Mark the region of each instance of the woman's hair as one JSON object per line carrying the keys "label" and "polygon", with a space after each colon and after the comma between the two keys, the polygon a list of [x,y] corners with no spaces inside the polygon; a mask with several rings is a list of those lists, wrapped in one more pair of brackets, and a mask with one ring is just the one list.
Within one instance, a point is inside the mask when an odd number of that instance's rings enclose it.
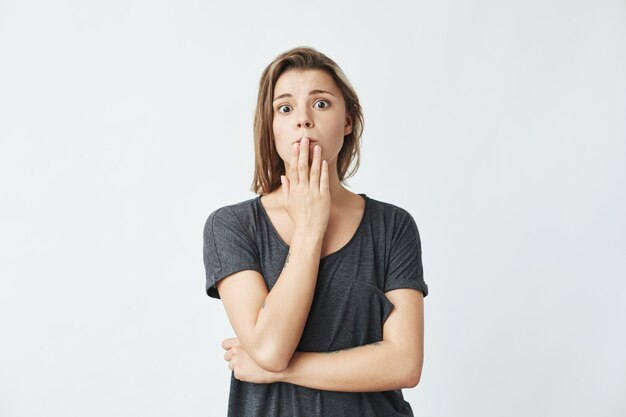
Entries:
{"label": "woman's hair", "polygon": [[[280,75],[288,69],[306,70],[311,69],[323,70],[332,77],[340,90],[345,101],[346,115],[350,115],[352,120],[352,132],[344,137],[344,143],[339,153],[337,161],[337,172],[339,180],[343,182],[354,174],[359,169],[360,149],[360,144],[364,121],[362,111],[357,94],[341,69],[334,61],[322,53],[310,47],[297,47],[281,53],[264,69],[260,80],[254,121],[255,169],[251,190],[257,194],[266,194],[275,190],[281,185],[280,176],[285,174],[285,168],[282,160],[275,147],[273,128],[273,103],[274,87]],[[351,171],[347,172],[354,159],[355,163]]]}

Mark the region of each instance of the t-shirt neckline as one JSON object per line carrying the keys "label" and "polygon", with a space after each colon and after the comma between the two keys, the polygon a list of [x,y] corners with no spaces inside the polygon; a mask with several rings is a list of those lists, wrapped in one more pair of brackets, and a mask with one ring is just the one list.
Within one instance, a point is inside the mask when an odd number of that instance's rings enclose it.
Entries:
{"label": "t-shirt neckline", "polygon": [[[332,257],[348,248],[360,233],[365,224],[366,216],[369,210],[369,197],[364,193],[357,193],[364,198],[365,202],[364,210],[359,224],[356,230],[348,242],[344,246],[320,259],[320,262]],[[289,249],[289,245],[284,241],[277,231],[260,201],[261,194],[254,199],[264,219],[269,225],[269,226],[276,238],[284,248]]]}

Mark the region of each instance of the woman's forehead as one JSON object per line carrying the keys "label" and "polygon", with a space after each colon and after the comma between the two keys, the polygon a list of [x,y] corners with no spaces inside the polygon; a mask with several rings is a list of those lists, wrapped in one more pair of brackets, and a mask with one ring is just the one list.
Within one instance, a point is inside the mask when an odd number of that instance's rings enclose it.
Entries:
{"label": "woman's forehead", "polygon": [[289,69],[280,75],[274,87],[274,96],[290,93],[307,93],[311,90],[318,89],[326,90],[337,94],[339,90],[331,76],[326,71],[318,69]]}

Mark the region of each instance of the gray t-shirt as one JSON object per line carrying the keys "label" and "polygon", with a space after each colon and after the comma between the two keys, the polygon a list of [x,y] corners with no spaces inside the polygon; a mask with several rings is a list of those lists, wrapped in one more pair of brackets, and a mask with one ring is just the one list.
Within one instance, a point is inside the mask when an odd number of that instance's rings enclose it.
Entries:
{"label": "gray t-shirt", "polygon": [[[411,288],[419,290],[427,297],[428,288],[423,278],[420,236],[414,219],[405,209],[360,194],[365,200],[365,208],[361,222],[351,240],[339,250],[320,259],[317,282],[309,314],[297,351],[320,352],[334,351],[382,341],[384,323],[394,306],[384,293],[397,288]],[[205,224],[203,252],[206,275],[206,291],[211,298],[220,298],[215,285],[217,281],[236,272],[247,269],[256,270],[262,274],[270,291],[282,272],[289,248],[275,229],[258,197],[219,208],[210,214]],[[318,416],[333,417],[347,416],[376,417],[413,416],[411,406],[404,399],[401,390],[378,392],[342,392],[319,390],[288,383],[257,384],[239,381],[231,371],[230,394],[228,408],[228,417]]]}

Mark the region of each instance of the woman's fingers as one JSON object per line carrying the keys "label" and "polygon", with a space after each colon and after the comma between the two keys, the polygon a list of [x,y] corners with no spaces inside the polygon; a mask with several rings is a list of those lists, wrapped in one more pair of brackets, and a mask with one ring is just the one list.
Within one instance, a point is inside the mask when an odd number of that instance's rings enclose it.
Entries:
{"label": "woman's fingers", "polygon": [[223,349],[227,350],[238,344],[238,338],[227,338],[222,341],[221,345]]}
{"label": "woman's fingers", "polygon": [[300,143],[299,151],[298,164],[298,184],[302,183],[303,186],[308,187],[309,183],[309,142],[307,137],[303,137]]}
{"label": "woman's fingers", "polygon": [[328,195],[330,194],[329,187],[329,180],[328,165],[326,160],[324,160],[321,165],[321,169],[320,182],[319,186],[320,188],[320,194],[324,195]]}
{"label": "woman's fingers", "polygon": [[319,181],[320,177],[321,161],[321,149],[319,145],[315,145],[313,149],[313,160],[311,165],[310,176],[310,186],[312,190],[319,191],[320,189]]}
{"label": "woman's fingers", "polygon": [[292,153],[290,163],[289,174],[288,172],[289,180],[289,185],[298,186],[298,173],[297,169],[299,149],[299,143],[295,142],[292,146]]}
{"label": "woman's fingers", "polygon": [[281,177],[281,182],[283,198],[283,206],[297,228],[301,227],[308,228],[314,233],[325,232],[328,223],[330,207],[329,176],[327,164],[322,164],[322,155],[323,151],[320,145],[318,150],[310,144],[308,138],[302,138],[301,142],[294,144],[290,166],[286,168],[289,174]]}

